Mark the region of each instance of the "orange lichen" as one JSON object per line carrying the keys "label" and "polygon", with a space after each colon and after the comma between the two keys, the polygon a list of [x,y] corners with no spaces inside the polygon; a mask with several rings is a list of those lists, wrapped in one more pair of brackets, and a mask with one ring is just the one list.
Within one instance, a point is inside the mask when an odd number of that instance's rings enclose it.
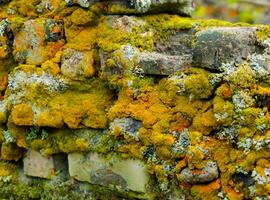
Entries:
{"label": "orange lichen", "polygon": [[257,95],[265,97],[266,96],[270,96],[270,88],[268,87],[267,87],[260,85],[254,85],[252,89],[252,92]]}
{"label": "orange lichen", "polygon": [[16,125],[25,126],[30,126],[34,125],[34,120],[33,122],[34,114],[34,113],[32,109],[28,104],[23,103],[15,106],[14,107],[11,112],[11,117],[12,123],[13,121]]}
{"label": "orange lichen", "polygon": [[239,200],[243,199],[243,195],[241,193],[237,192],[232,188],[228,186],[226,186],[225,185],[224,190],[229,199],[234,200]]}
{"label": "orange lichen", "polygon": [[37,121],[37,125],[40,126],[47,126],[51,127],[60,128],[62,127],[64,123],[63,118],[61,112],[53,111],[49,112],[43,112],[38,115]]}
{"label": "orange lichen", "polygon": [[216,95],[221,97],[225,99],[230,98],[232,96],[232,92],[230,87],[228,83],[225,83],[223,84],[219,87],[216,89]]}
{"label": "orange lichen", "polygon": [[206,112],[201,114],[197,114],[194,118],[193,120],[192,127],[196,130],[197,130],[206,135],[210,134],[210,133],[214,128],[218,126],[217,120],[216,119],[214,115],[213,109],[211,109]]}
{"label": "orange lichen", "polygon": [[221,181],[222,180],[218,179],[217,180],[206,185],[196,185],[192,186],[191,191],[191,195],[192,195],[194,200],[210,200],[208,199],[218,200],[221,198],[217,196],[220,190],[221,186]]}

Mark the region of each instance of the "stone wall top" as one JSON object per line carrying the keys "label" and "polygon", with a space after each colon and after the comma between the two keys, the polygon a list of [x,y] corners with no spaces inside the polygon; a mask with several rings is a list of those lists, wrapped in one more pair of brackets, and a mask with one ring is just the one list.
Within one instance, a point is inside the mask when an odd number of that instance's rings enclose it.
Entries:
{"label": "stone wall top", "polygon": [[99,4],[106,7],[106,11],[104,11],[108,14],[130,14],[163,13],[172,13],[189,16],[191,13],[193,9],[192,2],[192,0],[111,0],[107,1],[101,0],[65,0],[68,6],[69,5],[80,5],[80,6],[85,8],[89,8],[92,6],[99,5]]}

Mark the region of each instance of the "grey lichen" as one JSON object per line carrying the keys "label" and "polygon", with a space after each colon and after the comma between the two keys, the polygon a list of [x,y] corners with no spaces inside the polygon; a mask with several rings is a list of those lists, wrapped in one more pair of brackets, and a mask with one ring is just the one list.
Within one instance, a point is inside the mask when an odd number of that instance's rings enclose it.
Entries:
{"label": "grey lichen", "polygon": [[179,137],[173,145],[172,148],[172,152],[176,154],[181,156],[182,154],[182,156],[186,154],[189,146],[190,144],[189,132],[188,129],[184,129],[184,131],[179,134]]}
{"label": "grey lichen", "polygon": [[9,143],[13,143],[17,141],[16,140],[11,133],[7,130],[6,130],[3,132],[4,136],[5,142]]}
{"label": "grey lichen", "polygon": [[255,74],[258,79],[259,77],[259,79],[268,77],[270,73],[270,56],[267,54],[253,54],[250,59],[251,63],[250,64],[251,68]]}
{"label": "grey lichen", "polygon": [[120,133],[123,135],[128,136],[135,139],[135,140],[139,140],[138,132],[139,130],[142,126],[142,122],[139,121],[131,118],[116,118],[110,125],[110,130],[113,132],[118,131],[117,129],[119,128]]}
{"label": "grey lichen", "polygon": [[8,19],[5,19],[1,21],[0,24],[0,36],[4,36],[6,33],[6,32],[10,25],[10,21],[9,23]]}
{"label": "grey lichen", "polygon": [[138,12],[143,13],[147,12],[151,6],[152,3],[151,0],[132,0],[131,3],[131,5],[135,7],[135,8]]}

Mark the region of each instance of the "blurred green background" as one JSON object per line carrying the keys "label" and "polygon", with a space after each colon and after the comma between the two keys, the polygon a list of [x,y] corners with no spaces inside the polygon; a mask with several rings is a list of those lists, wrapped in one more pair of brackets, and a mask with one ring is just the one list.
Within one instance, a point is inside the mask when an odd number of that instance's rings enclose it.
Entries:
{"label": "blurred green background", "polygon": [[196,18],[201,18],[205,19],[212,18],[216,18],[230,21],[235,22],[243,22],[261,24],[270,24],[270,0],[196,0],[194,1],[196,8],[193,17]]}

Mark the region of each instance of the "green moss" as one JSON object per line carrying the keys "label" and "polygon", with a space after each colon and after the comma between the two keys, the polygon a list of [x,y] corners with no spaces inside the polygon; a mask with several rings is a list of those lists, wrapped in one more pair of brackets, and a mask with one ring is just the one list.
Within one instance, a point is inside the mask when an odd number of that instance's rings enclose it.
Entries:
{"label": "green moss", "polygon": [[5,162],[1,161],[3,162],[0,162],[0,175],[1,179],[0,184],[0,189],[5,183],[6,182],[16,182],[18,178],[18,172],[17,170],[18,166],[14,164]]}
{"label": "green moss", "polygon": [[91,192],[85,193],[82,192],[75,183],[69,182],[64,182],[60,184],[55,184],[50,186],[43,184],[42,183],[31,186],[25,183],[13,184],[7,184],[1,187],[0,189],[0,193],[1,199],[5,200],[14,199],[28,200],[43,199],[50,199],[55,200],[58,198],[68,199],[73,200],[82,200],[87,198],[88,199],[92,197],[92,193]]}

